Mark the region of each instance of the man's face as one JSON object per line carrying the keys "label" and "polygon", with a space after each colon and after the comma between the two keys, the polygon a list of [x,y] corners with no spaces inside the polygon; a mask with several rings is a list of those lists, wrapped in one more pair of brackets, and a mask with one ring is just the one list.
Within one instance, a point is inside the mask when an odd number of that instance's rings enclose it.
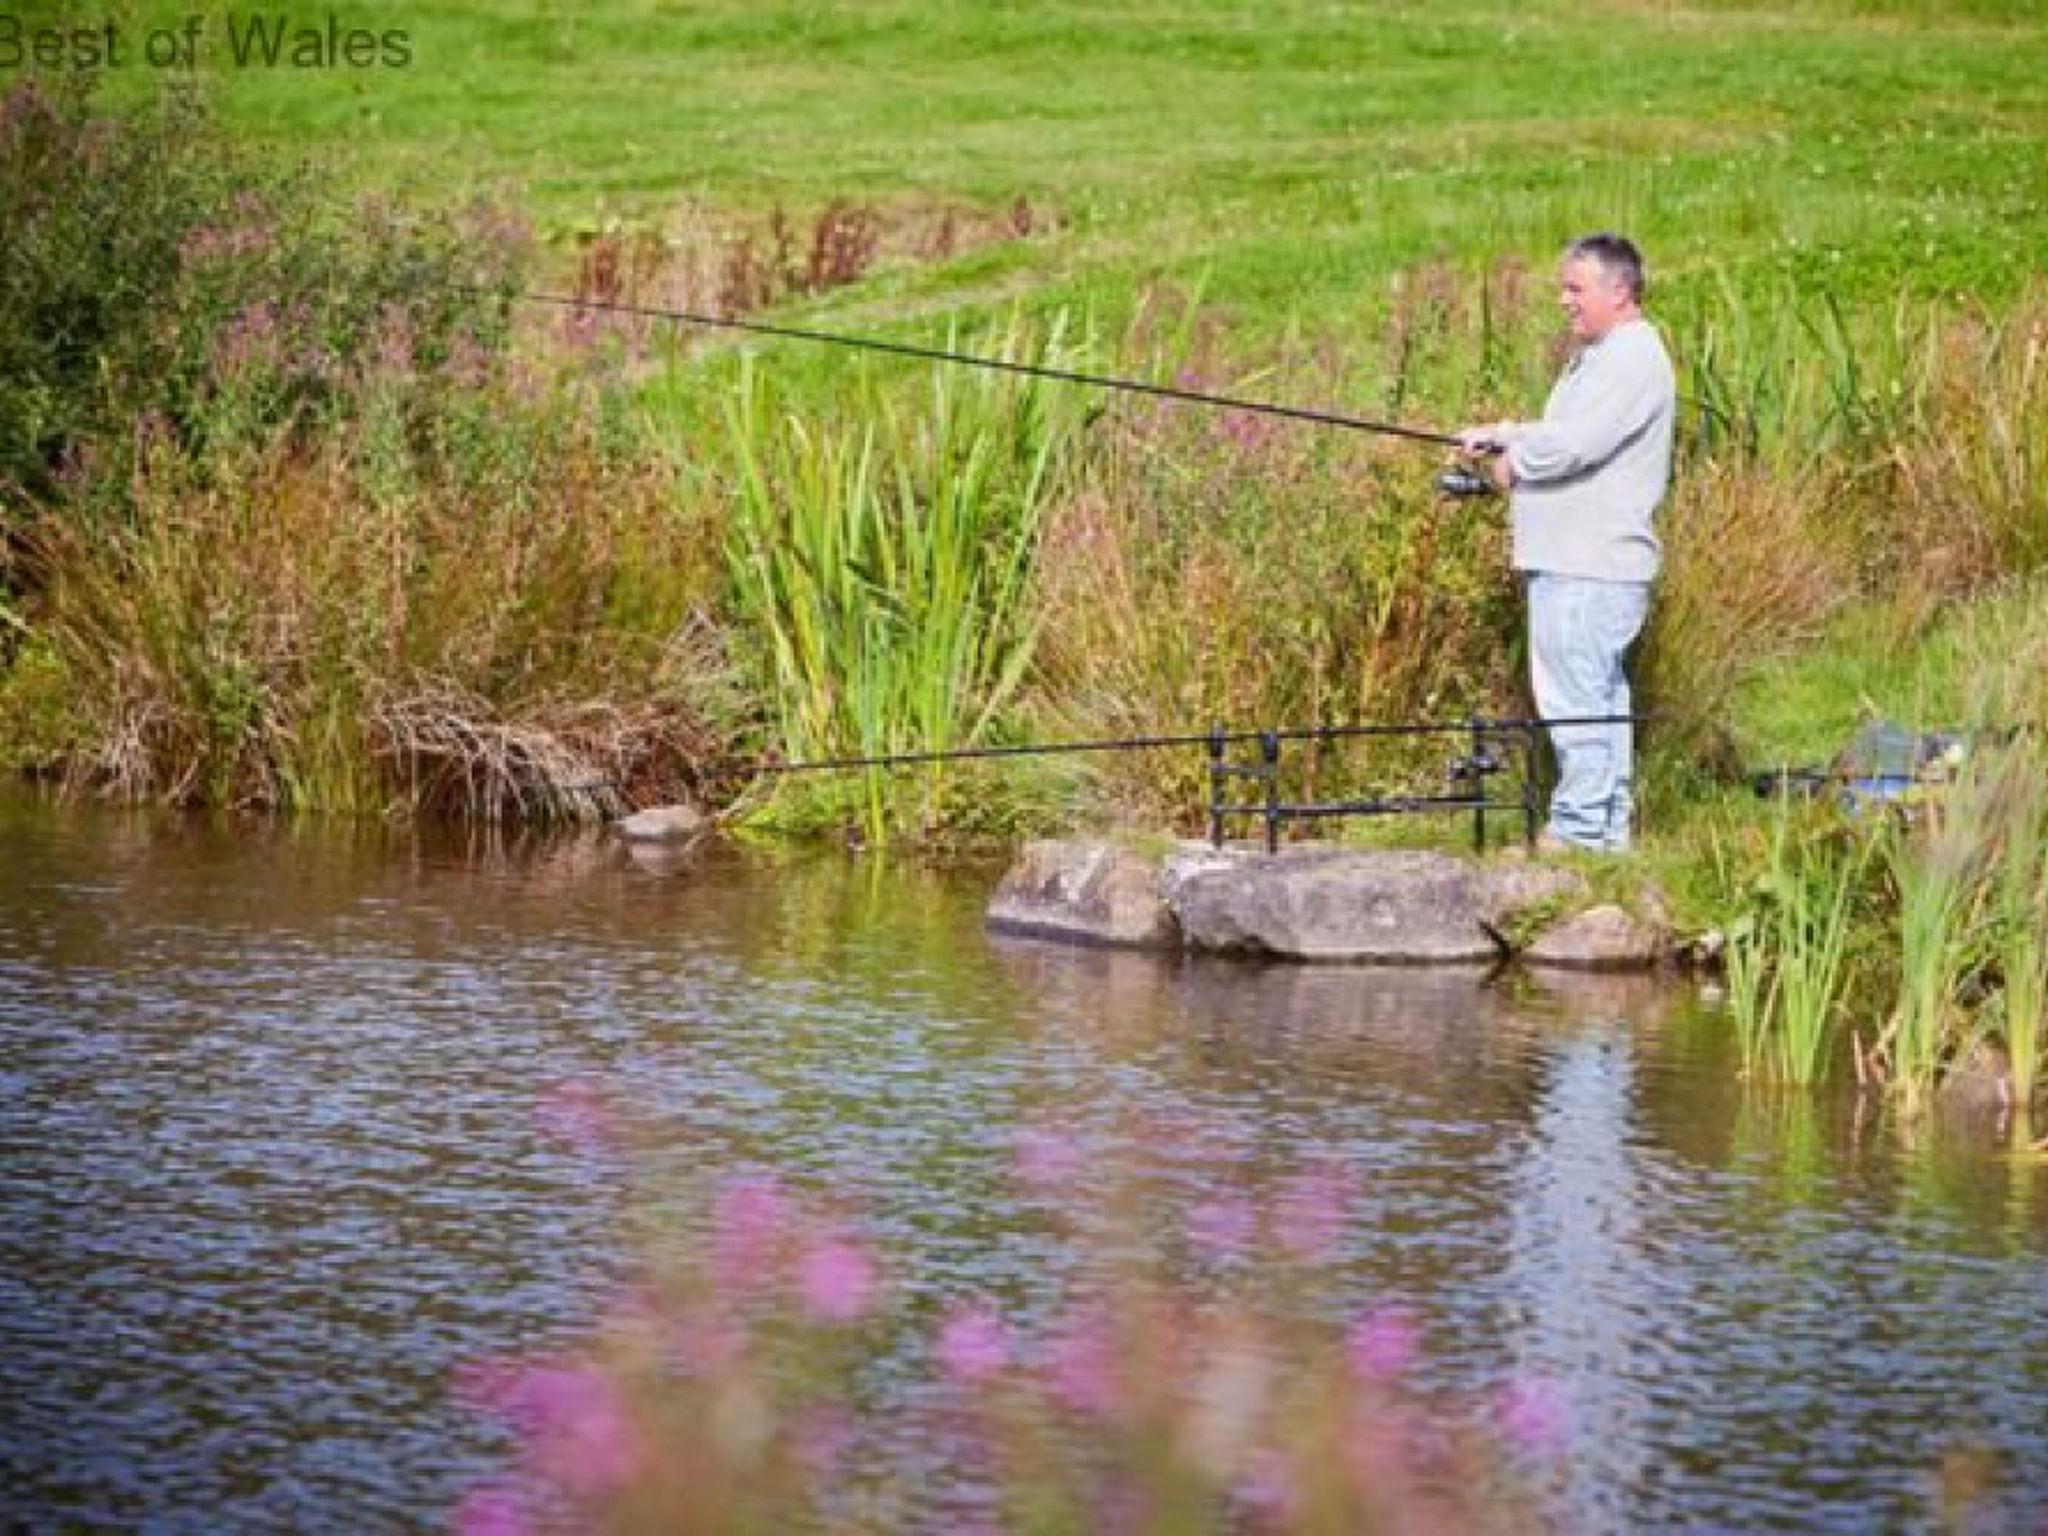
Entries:
{"label": "man's face", "polygon": [[1562,267],[1560,301],[1569,321],[1573,338],[1586,343],[1598,341],[1636,310],[1625,285],[1609,277],[1598,261],[1582,256],[1567,260]]}

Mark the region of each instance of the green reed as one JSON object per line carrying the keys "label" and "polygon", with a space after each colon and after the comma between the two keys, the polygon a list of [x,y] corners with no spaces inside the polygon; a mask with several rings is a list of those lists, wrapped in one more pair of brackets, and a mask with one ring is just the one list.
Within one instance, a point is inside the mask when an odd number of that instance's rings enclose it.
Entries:
{"label": "green reed", "polygon": [[1870,842],[1830,819],[1822,821],[1784,803],[1771,816],[1761,866],[1747,909],[1731,927],[1726,959],[1731,1003],[1746,1069],[1753,1074],[1804,1085],[1821,1079],[1837,1039],[1849,983],[1858,898],[1870,858]]}
{"label": "green reed", "polygon": [[[961,370],[934,371],[921,407],[912,408],[859,373],[842,419],[822,421],[780,408],[765,376],[745,366],[726,422],[737,482],[725,544],[734,613],[756,644],[782,745],[796,758],[945,750],[988,740],[1024,679],[1038,634],[1028,588],[1044,520],[1063,473],[1063,452],[1079,418],[1074,395],[1039,380]],[[1036,340],[1017,322],[968,350],[1057,366],[1074,362],[1063,316]],[[861,818],[873,833],[886,821],[886,780],[875,775],[868,784]]]}
{"label": "green reed", "polygon": [[2000,1019],[2018,1125],[2024,1133],[2039,1079],[2048,1022],[2048,783],[2043,783],[2041,755],[2035,750],[2015,750],[2001,764],[1996,783],[1999,808],[1999,863],[1990,888],[1992,922],[2000,984]]}
{"label": "green reed", "polygon": [[1969,807],[1959,803],[1932,814],[1924,827],[1895,833],[1887,840],[1887,863],[1897,896],[1899,999],[1878,1044],[1889,1080],[1914,1104],[1936,1085],[1956,1032],[1964,1026],[1960,989],[1970,961],[1974,898],[1982,864],[1981,849]]}

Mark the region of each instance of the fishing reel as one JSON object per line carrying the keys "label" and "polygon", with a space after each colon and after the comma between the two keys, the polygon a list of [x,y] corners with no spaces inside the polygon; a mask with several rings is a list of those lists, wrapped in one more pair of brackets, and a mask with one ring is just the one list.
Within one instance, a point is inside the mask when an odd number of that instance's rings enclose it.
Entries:
{"label": "fishing reel", "polygon": [[1483,743],[1470,754],[1452,758],[1446,763],[1445,780],[1451,784],[1480,785],[1486,777],[1505,771],[1506,763],[1487,745]]}
{"label": "fishing reel", "polygon": [[1495,494],[1496,488],[1490,479],[1475,470],[1464,467],[1456,467],[1440,473],[1435,482],[1440,494],[1456,499],[1469,499]]}

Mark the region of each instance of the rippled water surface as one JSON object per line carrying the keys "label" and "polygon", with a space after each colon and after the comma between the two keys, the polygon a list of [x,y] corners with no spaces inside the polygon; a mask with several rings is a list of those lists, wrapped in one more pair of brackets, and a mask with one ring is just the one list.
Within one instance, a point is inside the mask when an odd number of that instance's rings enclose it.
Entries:
{"label": "rippled water surface", "polygon": [[1565,1382],[1578,1432],[1564,1490],[1573,1529],[1891,1529],[1929,1526],[1942,1459],[1958,1447],[1988,1454],[2003,1481],[1985,1525],[2037,1530],[2048,1506],[2048,1173],[2005,1156],[1988,1121],[1944,1124],[1913,1139],[1852,1097],[1747,1093],[1734,1079],[1722,1019],[1683,993],[1632,984],[1483,984],[1477,976],[1192,964],[989,939],[978,915],[993,873],[726,853],[679,868],[643,868],[601,840],[512,842],[200,822],[0,797],[0,1513],[9,1529],[431,1530],[504,1450],[493,1428],[450,1401],[457,1363],[569,1340],[618,1262],[610,1185],[537,1123],[536,1106],[564,1079],[603,1080],[649,1133],[647,1157],[690,1158],[663,1124],[714,1125],[858,1198],[934,1295],[975,1288],[1030,1302],[1058,1261],[1003,1177],[1016,1126],[1048,1111],[1113,1128],[1192,1108],[1236,1134],[1251,1164],[1332,1155],[1359,1171],[1364,1207],[1332,1270],[1336,1305],[1403,1297],[1427,1318],[1432,1371],[1451,1388],[1537,1371]]}

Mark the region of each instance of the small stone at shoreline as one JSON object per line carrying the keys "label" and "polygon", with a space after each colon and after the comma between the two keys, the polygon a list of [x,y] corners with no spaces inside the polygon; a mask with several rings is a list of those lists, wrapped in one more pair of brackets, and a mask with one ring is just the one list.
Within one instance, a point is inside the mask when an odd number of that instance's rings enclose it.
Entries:
{"label": "small stone at shoreline", "polygon": [[711,826],[711,819],[696,805],[684,803],[651,808],[620,819],[613,823],[613,830],[628,843],[677,843],[690,841],[702,835]]}

